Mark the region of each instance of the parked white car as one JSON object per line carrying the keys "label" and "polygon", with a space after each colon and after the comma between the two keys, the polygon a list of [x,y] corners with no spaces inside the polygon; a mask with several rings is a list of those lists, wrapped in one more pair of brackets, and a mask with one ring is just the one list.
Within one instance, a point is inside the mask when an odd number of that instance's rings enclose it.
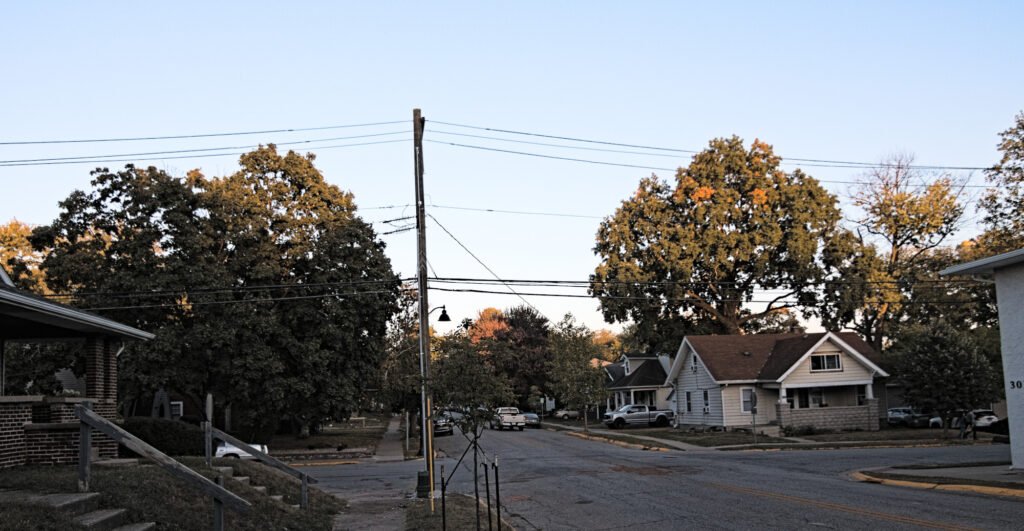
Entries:
{"label": "parked white car", "polygon": [[[214,457],[221,458],[252,459],[255,457],[246,451],[226,442],[221,441],[216,448]],[[249,445],[268,455],[269,451],[267,445],[253,444]]]}
{"label": "parked white car", "polygon": [[561,420],[578,419],[579,417],[579,411],[571,410],[560,409],[551,414],[554,418],[563,419]]}

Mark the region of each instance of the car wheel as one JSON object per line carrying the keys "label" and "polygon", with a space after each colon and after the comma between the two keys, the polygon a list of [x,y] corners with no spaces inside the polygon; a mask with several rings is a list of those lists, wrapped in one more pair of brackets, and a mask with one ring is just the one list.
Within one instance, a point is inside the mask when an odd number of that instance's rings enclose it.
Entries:
{"label": "car wheel", "polygon": [[228,454],[224,456],[224,457],[232,459],[239,459],[240,457],[239,455],[235,454]]}
{"label": "car wheel", "polygon": [[660,427],[664,427],[668,425],[668,421],[667,417],[661,416],[659,417],[658,417],[655,423],[655,426]]}
{"label": "car wheel", "polygon": [[615,428],[620,429],[624,427],[625,423],[625,421],[621,418],[619,418],[614,421],[613,426]]}
{"label": "car wheel", "polygon": [[569,415],[567,414],[563,414],[561,418],[563,419],[561,420],[567,420],[569,419]]}

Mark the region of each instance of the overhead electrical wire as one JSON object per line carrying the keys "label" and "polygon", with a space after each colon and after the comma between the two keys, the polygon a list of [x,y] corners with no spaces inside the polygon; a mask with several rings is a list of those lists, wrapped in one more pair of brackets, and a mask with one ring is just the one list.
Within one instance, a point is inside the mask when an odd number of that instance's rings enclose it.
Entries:
{"label": "overhead electrical wire", "polygon": [[[634,148],[677,153],[697,154],[699,150],[672,148],[635,144],[605,141],[573,137],[487,127],[440,121],[429,122],[448,126],[516,135],[537,137],[584,143]],[[862,167],[867,168],[894,165],[882,162],[878,163],[795,157],[783,157],[784,160],[833,165],[839,165],[836,167]],[[908,165],[910,169],[929,170],[960,170],[965,171],[988,170],[992,167],[970,166],[936,165]]]}
{"label": "overhead electrical wire", "polygon": [[[0,164],[1,167],[38,166],[57,165],[80,164],[90,164],[120,162],[129,162],[156,160],[167,160],[230,156],[239,156],[248,152],[246,151],[241,151],[237,152],[219,153],[157,157],[136,158],[126,159],[105,159],[43,162],[29,163]],[[320,146],[315,147],[319,150],[374,145],[396,143],[404,143],[411,142],[410,138],[380,141]]]}
{"label": "overhead electrical wire", "polygon": [[[678,168],[663,167],[611,162],[560,156],[490,147],[437,140],[425,139],[426,142],[462,148],[533,157],[599,165],[661,171],[676,172]],[[821,179],[814,178],[819,182],[835,184],[841,184],[856,185],[861,183],[857,181],[852,181]],[[989,187],[982,185],[975,185],[963,184],[962,188],[977,188],[984,189]]]}
{"label": "overhead electrical wire", "polygon": [[[442,224],[431,214],[427,215],[454,241],[496,279],[500,282],[502,282],[502,278],[498,275],[477,256],[471,251]],[[526,299],[519,294],[519,298],[528,306],[541,315],[545,315]],[[507,289],[514,294],[518,295],[518,293],[510,286],[506,284]]]}
{"label": "overhead electrical wire", "polygon": [[316,131],[389,125],[408,123],[408,120],[391,121],[311,127],[226,132],[153,136],[123,137],[105,138],[44,140],[10,141],[0,141],[0,145],[28,145],[120,142],[186,139],[236,136]]}
{"label": "overhead electrical wire", "polygon": [[[57,157],[29,159],[0,160],[0,165],[13,165],[21,163],[31,163],[65,161],[74,160],[74,161],[112,158],[121,157],[136,157],[154,155],[193,153],[245,149],[255,149],[261,145],[244,145],[242,146],[233,146],[174,150],[100,155]],[[271,144],[279,146],[306,144],[321,142],[356,139],[407,134],[411,132],[410,130],[390,132],[316,139],[282,142],[267,142],[262,145]]]}

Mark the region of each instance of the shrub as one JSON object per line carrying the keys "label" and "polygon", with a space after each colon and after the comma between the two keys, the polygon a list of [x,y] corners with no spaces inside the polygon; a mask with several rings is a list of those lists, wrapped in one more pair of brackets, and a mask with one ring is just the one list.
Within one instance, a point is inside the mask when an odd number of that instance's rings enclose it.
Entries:
{"label": "shrub", "polygon": [[802,426],[783,426],[782,431],[783,435],[787,437],[795,437],[813,435],[820,432],[814,425],[804,425]]}
{"label": "shrub", "polygon": [[168,455],[177,456],[187,455],[194,456],[204,456],[204,444],[202,431],[199,427],[179,421],[159,418],[143,417],[128,417],[122,427],[128,432]]}

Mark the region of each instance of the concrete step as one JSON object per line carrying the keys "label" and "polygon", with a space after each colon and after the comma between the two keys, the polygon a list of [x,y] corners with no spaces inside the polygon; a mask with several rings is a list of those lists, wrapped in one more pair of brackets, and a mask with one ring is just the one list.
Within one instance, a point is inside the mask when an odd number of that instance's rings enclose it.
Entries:
{"label": "concrete step", "polygon": [[40,494],[27,491],[15,490],[0,491],[0,503],[9,502],[32,504],[51,508],[74,514],[78,514],[95,510],[99,507],[100,494],[95,492],[81,493]]}
{"label": "concrete step", "polygon": [[236,476],[231,478],[236,481],[237,481],[242,484],[247,485],[251,484],[250,483],[250,478],[247,476]]}
{"label": "concrete step", "polygon": [[233,468],[229,466],[213,466],[213,470],[217,471],[221,475],[227,477],[233,477]]}
{"label": "concrete step", "polygon": [[123,524],[127,517],[127,511],[124,509],[101,509],[77,516],[73,519],[82,527],[90,530],[105,531],[109,531]]}
{"label": "concrete step", "polygon": [[156,528],[155,522],[144,522],[140,523],[136,523],[124,525],[113,529],[112,531],[148,531]]}
{"label": "concrete step", "polygon": [[262,494],[267,494],[268,490],[266,486],[252,486],[252,489]]}
{"label": "concrete step", "polygon": [[103,467],[115,467],[138,466],[140,462],[138,458],[108,458],[106,459],[100,459],[92,462],[93,465]]}

